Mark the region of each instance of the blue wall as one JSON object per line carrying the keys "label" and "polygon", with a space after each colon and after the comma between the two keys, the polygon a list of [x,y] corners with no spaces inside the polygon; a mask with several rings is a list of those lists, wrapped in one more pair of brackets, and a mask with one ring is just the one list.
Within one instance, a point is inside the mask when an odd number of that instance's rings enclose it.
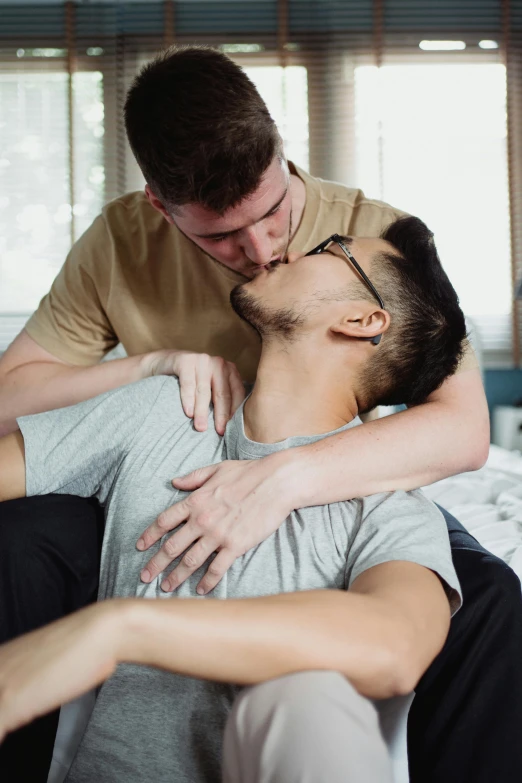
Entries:
{"label": "blue wall", "polygon": [[507,369],[505,370],[486,370],[484,374],[485,376],[485,387],[490,413],[495,405],[511,405],[517,400],[522,398],[522,369]]}

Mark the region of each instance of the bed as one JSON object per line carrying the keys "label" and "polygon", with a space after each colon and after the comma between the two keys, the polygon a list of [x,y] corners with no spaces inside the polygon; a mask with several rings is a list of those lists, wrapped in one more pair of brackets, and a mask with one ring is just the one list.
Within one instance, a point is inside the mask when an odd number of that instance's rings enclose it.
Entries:
{"label": "bed", "polygon": [[436,483],[424,488],[425,494],[453,514],[484,547],[508,563],[522,581],[522,454],[517,451],[509,451],[491,444],[489,457],[485,466],[479,471],[461,474]]}

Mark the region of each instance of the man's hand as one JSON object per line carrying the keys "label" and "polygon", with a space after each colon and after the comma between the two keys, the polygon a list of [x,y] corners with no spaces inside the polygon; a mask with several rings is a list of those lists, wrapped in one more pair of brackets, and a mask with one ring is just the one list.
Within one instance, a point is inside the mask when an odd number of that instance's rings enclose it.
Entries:
{"label": "man's hand", "polygon": [[168,567],[173,560],[188,549],[182,560],[161,584],[162,590],[173,591],[207,560],[213,553],[217,554],[197,588],[198,594],[205,594],[214,588],[237,557],[245,553],[270,536],[283,522],[293,509],[286,490],[286,466],[288,462],[288,452],[280,452],[258,460],[226,461],[197,470],[185,477],[174,479],[172,483],[176,488],[193,493],[161,514],[153,524],[144,532],[137,545],[140,550],[146,550],[168,532],[186,521],[181,529],[172,535],[146,566],[141,575],[143,581],[148,583]]}
{"label": "man's hand", "polygon": [[214,406],[214,415],[216,431],[220,434],[224,433],[226,425],[245,397],[245,390],[238,370],[235,364],[222,358],[186,351],[160,350],[144,355],[143,360],[143,377],[158,375],[175,375],[179,378],[181,399],[185,414],[194,419],[194,425],[197,431],[206,431],[210,403],[212,399]]}
{"label": "man's hand", "polygon": [[0,743],[7,733],[14,730],[98,685],[110,676],[117,664],[117,648],[119,633],[118,616],[122,613],[114,611],[115,601],[96,604],[8,643],[0,646]]}

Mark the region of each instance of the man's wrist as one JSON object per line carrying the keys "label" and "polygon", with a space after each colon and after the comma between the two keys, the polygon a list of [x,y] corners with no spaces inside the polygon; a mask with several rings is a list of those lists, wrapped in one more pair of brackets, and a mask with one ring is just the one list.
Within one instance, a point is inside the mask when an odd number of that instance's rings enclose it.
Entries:
{"label": "man's wrist", "polygon": [[[161,635],[163,628],[162,619],[155,610],[161,602],[138,598],[109,600],[112,625],[112,630],[115,640],[115,651],[116,663],[130,663],[146,665],[155,665],[156,657],[154,653],[154,646],[161,644]],[[175,607],[173,601],[169,615],[169,622],[170,626],[175,620]]]}
{"label": "man's wrist", "polygon": [[264,459],[270,464],[271,479],[275,485],[275,492],[288,508],[289,512],[297,508],[302,508],[308,505],[313,505],[314,481],[314,472],[310,468],[310,464],[313,459],[309,446],[301,446],[274,453]]}
{"label": "man's wrist", "polygon": [[174,353],[173,351],[161,350],[157,350],[136,357],[137,361],[137,368],[140,380],[142,380],[160,374],[159,369],[162,361],[166,355]]}

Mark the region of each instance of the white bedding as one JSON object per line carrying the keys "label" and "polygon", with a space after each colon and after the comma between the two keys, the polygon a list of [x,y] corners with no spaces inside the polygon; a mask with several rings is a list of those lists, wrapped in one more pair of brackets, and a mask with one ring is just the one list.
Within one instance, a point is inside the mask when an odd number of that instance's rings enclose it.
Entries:
{"label": "white bedding", "polygon": [[489,457],[485,466],[478,471],[461,474],[441,481],[424,488],[425,494],[454,515],[485,548],[507,562],[522,580],[522,453],[515,451],[509,451],[491,444]]}

